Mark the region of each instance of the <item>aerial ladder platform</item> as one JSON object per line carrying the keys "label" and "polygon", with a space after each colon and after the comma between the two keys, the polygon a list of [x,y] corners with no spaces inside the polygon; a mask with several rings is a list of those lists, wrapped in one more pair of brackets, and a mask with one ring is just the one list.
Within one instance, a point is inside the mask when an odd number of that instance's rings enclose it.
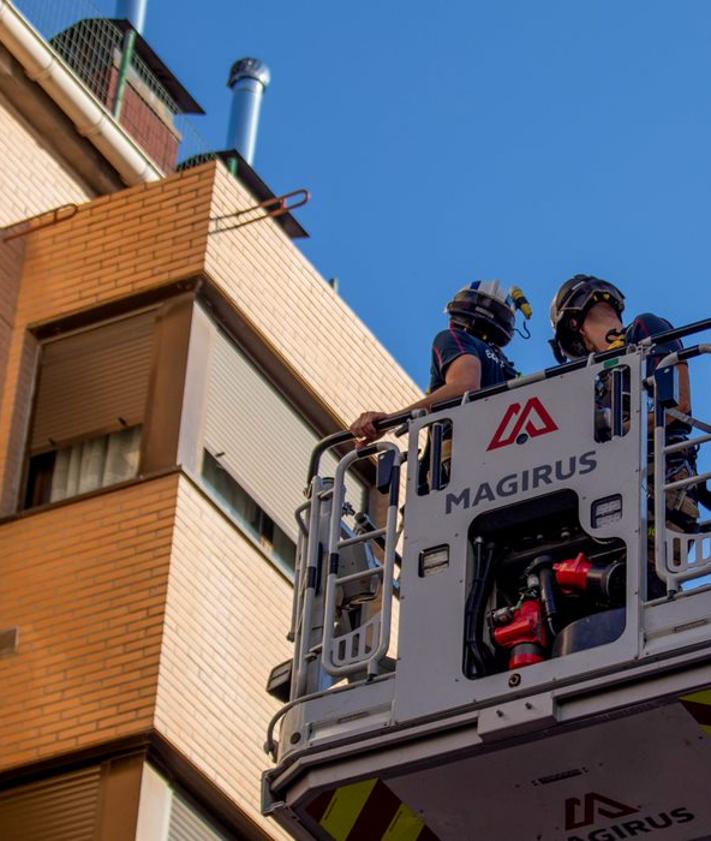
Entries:
{"label": "aerial ladder platform", "polygon": [[[432,412],[404,414],[387,422],[396,435],[341,456],[334,476],[322,475],[322,453],[347,441],[347,433],[326,437],[312,454],[306,500],[296,514],[300,532],[291,635],[295,658],[273,670],[268,689],[285,703],[270,724],[265,747],[275,763],[262,777],[262,809],[295,838],[343,841],[612,841],[631,838],[700,841],[711,836],[711,522],[699,519],[682,531],[669,508],[670,500],[708,501],[706,482],[711,476],[711,424],[679,411],[678,366],[687,364],[698,403],[703,402],[704,381],[698,374],[711,345],[698,343],[660,358],[657,344],[711,327],[708,320],[439,404]],[[382,513],[372,521],[349,506],[343,478],[359,458],[376,461]],[[687,458],[697,468],[669,473],[669,464]],[[681,424],[686,434],[670,437],[668,429]]]}

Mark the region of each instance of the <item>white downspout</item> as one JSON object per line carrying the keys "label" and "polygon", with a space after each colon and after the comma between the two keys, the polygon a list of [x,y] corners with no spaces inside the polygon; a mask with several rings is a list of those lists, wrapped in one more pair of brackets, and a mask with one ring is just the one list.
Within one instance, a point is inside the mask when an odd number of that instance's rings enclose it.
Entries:
{"label": "white downspout", "polygon": [[28,77],[38,83],[74,124],[79,134],[86,137],[116,170],[124,182],[130,186],[161,179],[165,175],[116,122],[109,113],[48,46],[42,37],[8,0],[0,0],[0,40],[23,67]]}

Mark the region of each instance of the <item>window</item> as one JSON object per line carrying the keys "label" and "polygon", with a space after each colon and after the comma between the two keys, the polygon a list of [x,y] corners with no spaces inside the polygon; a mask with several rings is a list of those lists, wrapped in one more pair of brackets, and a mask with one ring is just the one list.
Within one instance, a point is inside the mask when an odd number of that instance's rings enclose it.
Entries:
{"label": "window", "polygon": [[142,426],[138,425],[129,429],[87,439],[66,447],[41,454],[30,459],[28,489],[25,507],[32,507],[40,504],[58,501],[134,478],[138,473]]}
{"label": "window", "polygon": [[29,457],[24,507],[30,507],[64,499],[133,478],[138,474],[143,427],[148,396],[155,320],[154,310],[129,316],[44,342],[41,351],[33,416],[29,437]]}
{"label": "window", "polygon": [[193,799],[187,792],[170,782],[150,764],[144,763],[141,778],[141,788],[139,809],[135,837],[155,841],[227,841],[228,838],[236,841],[245,837],[233,827],[223,830],[218,827],[216,817],[210,810]]}
{"label": "window", "polygon": [[265,552],[271,558],[288,571],[293,572],[295,566],[296,546],[294,542],[248,494],[212,454],[205,450],[202,473],[204,482],[215,498]]}

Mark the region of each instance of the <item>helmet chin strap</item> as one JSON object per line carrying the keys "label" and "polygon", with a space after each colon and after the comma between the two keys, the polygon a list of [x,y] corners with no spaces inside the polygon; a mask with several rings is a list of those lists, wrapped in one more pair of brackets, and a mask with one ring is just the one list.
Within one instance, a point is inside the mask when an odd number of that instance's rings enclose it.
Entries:
{"label": "helmet chin strap", "polygon": [[559,364],[565,364],[568,360],[566,356],[563,352],[557,340],[555,339],[549,339],[548,342],[551,347],[554,356],[556,360]]}
{"label": "helmet chin strap", "polygon": [[465,332],[483,341],[488,342],[489,340],[488,335],[479,330],[475,331],[473,328],[473,323],[454,318],[450,318],[451,323]]}
{"label": "helmet chin strap", "polygon": [[467,322],[466,320],[456,316],[450,315],[450,320],[451,324],[458,328],[468,332],[470,327],[471,327],[471,323]]}
{"label": "helmet chin strap", "polygon": [[473,319],[469,320],[461,317],[454,316],[450,316],[450,322],[458,328],[479,338],[486,340],[486,337],[482,335],[478,331],[476,334],[473,330]]}
{"label": "helmet chin strap", "polygon": [[605,341],[608,343],[609,349],[617,349],[625,346],[625,336],[626,332],[624,327],[621,329],[613,328],[605,334]]}

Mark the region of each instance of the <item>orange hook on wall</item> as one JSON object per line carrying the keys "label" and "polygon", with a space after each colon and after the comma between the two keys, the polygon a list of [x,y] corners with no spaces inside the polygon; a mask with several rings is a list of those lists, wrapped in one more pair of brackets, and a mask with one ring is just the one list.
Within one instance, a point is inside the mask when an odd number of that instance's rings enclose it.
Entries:
{"label": "orange hook on wall", "polygon": [[[302,188],[283,195],[270,198],[252,207],[232,213],[212,218],[211,221],[217,223],[217,228],[211,233],[219,233],[239,228],[269,218],[276,218],[304,205],[311,199],[310,191]],[[262,215],[224,227],[220,227],[219,223],[225,220],[234,219],[249,213],[260,210],[267,211]],[[298,196],[300,198],[288,201]]]}
{"label": "orange hook on wall", "polygon": [[[2,241],[7,242],[24,236],[37,230],[71,219],[78,211],[78,206],[73,203],[69,203],[9,225],[8,228],[15,228],[20,225],[27,226],[18,231],[14,231],[4,236]],[[32,224],[37,220],[51,214],[51,218],[38,224]],[[70,211],[67,213],[63,213],[63,211]]]}

